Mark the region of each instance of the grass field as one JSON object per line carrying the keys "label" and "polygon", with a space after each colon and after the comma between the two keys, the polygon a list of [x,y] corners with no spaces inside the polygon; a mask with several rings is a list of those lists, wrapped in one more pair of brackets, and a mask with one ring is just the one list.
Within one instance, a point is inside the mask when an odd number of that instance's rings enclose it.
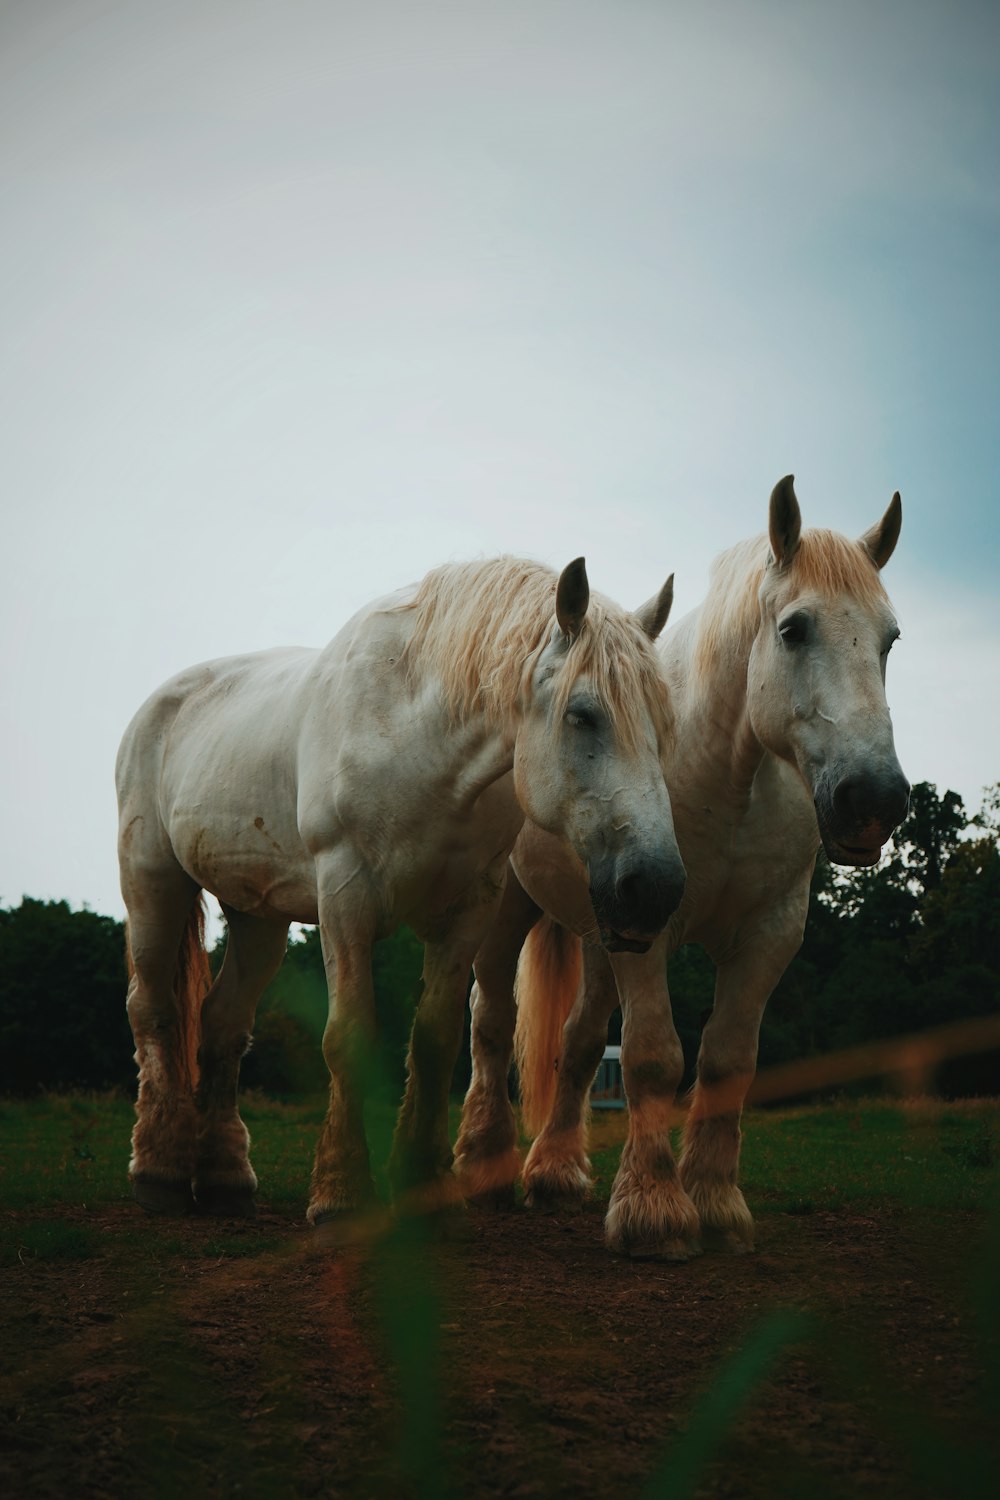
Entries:
{"label": "grass field", "polygon": [[[751,1112],[745,1117],[740,1180],[755,1212],[801,1214],[872,1202],[909,1209],[976,1211],[984,1206],[998,1174],[991,1170],[1000,1160],[1000,1102],[991,1100],[961,1102],[857,1100],[822,1106]],[[83,1094],[0,1102],[0,1201],[6,1209],[41,1209],[71,1204],[95,1207],[129,1201],[126,1169],[133,1115],[131,1102],[121,1097]],[[313,1150],[325,1109],[325,1099],[287,1105],[258,1096],[246,1100],[241,1111],[253,1138],[253,1156],[264,1202],[305,1212]],[[624,1112],[610,1111],[594,1115],[590,1131],[597,1200],[608,1198],[626,1128]],[[367,1123],[377,1184],[385,1198],[385,1167],[393,1126],[393,1106],[370,1106]],[[85,1255],[86,1233],[77,1226],[61,1251],[57,1217],[48,1236],[42,1234],[30,1253]],[[23,1252],[17,1227],[7,1224],[0,1239],[0,1262]],[[452,1135],[457,1132],[460,1110],[452,1108]]]}

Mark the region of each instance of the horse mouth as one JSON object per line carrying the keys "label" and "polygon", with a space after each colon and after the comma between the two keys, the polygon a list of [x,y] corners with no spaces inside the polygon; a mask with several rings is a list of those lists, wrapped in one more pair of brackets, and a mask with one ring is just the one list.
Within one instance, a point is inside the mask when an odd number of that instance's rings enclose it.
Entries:
{"label": "horse mouth", "polygon": [[823,842],[826,853],[831,862],[839,865],[855,867],[870,867],[877,864],[882,854],[883,845],[853,845],[837,841],[824,835]]}
{"label": "horse mouth", "polygon": [[[861,838],[855,843],[834,834],[827,818],[819,800],[814,800],[814,808],[823,848],[830,862],[838,865],[862,868],[876,865],[881,857],[883,846],[889,835],[888,831],[880,838],[874,835],[874,829],[865,830],[870,833],[867,839]],[[856,837],[861,830],[851,830]]]}
{"label": "horse mouth", "polygon": [[601,934],[602,946],[609,952],[629,952],[641,954],[648,952],[652,945],[652,941],[632,938],[609,929],[602,929]]}

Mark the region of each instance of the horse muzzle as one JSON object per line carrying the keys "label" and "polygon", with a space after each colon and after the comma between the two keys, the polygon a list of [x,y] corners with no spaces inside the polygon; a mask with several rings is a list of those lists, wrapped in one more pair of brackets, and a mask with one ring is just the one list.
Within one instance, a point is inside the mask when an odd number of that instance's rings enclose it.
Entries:
{"label": "horse muzzle", "polygon": [[686,873],[679,855],[647,855],[627,860],[618,855],[590,868],[590,897],[597,921],[602,944],[608,952],[646,952],[662,931],[680,903],[685,889]]}
{"label": "horse muzzle", "polygon": [[844,775],[831,786],[827,783],[816,788],[814,803],[819,830],[825,852],[832,863],[866,868],[877,863],[885,843],[908,814],[910,785],[897,765],[880,772],[868,771]]}

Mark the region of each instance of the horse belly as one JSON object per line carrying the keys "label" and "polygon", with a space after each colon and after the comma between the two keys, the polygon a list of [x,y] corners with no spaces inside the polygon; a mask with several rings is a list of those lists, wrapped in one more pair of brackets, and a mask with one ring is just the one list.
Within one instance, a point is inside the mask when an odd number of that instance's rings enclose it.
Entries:
{"label": "horse belly", "polygon": [[317,921],[316,875],[313,861],[301,847],[296,833],[276,826],[261,814],[227,820],[200,818],[196,811],[176,811],[168,822],[171,841],[177,859],[190,876],[225,905],[248,914],[308,922]]}

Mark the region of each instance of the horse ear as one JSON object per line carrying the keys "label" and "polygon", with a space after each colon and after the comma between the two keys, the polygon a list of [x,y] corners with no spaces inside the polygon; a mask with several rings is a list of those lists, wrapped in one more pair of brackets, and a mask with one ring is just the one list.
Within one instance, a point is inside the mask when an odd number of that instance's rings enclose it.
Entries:
{"label": "horse ear", "polygon": [[779,566],[788,566],[798,549],[801,531],[801,513],[794,490],[793,475],[788,475],[778,482],[771,494],[769,509],[769,540],[774,561]]}
{"label": "horse ear", "polygon": [[863,534],[859,540],[861,544],[869,553],[877,568],[882,569],[890,558],[896,546],[901,529],[902,511],[899,491],[895,492],[885,513],[879,522]]}
{"label": "horse ear", "polygon": [[571,639],[577,636],[581,628],[589,605],[590,592],[584,557],[580,557],[568,564],[563,570],[558,581],[556,593],[556,613],[558,624],[564,635]]}
{"label": "horse ear", "polygon": [[674,585],[674,576],[672,573],[658,594],[649,600],[634,612],[640,626],[651,641],[655,641],[660,634],[669,616],[673,601]]}

